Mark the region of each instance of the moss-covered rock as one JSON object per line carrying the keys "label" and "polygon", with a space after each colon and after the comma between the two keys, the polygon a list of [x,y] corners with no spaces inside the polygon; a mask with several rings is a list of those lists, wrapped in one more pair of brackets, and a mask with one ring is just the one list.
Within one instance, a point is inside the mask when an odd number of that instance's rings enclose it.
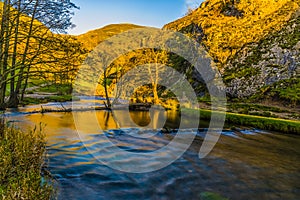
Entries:
{"label": "moss-covered rock", "polygon": [[[200,7],[182,18],[166,25],[164,28],[179,31],[195,39],[203,45],[215,61],[223,77],[225,83],[228,96],[241,99],[248,98],[261,92],[262,88],[269,87],[278,82],[284,80],[288,80],[299,76],[300,72],[300,22],[300,0],[267,0],[263,1],[255,0],[242,1],[224,0],[207,0],[202,3]],[[197,88],[204,88],[197,86],[201,85],[201,81],[193,80],[198,83],[192,83]],[[291,92],[295,90],[287,90]]]}
{"label": "moss-covered rock", "polygon": [[239,98],[248,97],[260,92],[260,89],[266,86],[270,86],[282,80],[292,79],[299,75],[300,61],[300,48],[299,50],[300,40],[299,36],[300,30],[299,16],[296,12],[293,17],[280,31],[273,33],[262,39],[257,43],[246,45],[240,52],[236,54],[234,58],[230,59],[225,66],[223,75],[227,88],[227,92],[230,96]]}

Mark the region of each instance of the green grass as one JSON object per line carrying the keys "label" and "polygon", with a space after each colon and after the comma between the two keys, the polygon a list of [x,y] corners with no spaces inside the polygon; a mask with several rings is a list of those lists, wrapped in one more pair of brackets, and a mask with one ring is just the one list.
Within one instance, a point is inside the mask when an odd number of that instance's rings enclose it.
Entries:
{"label": "green grass", "polygon": [[282,113],[291,113],[290,117],[292,117],[292,114],[296,114],[286,109],[273,106],[267,106],[258,104],[250,103],[228,103],[227,107],[228,109],[227,111],[229,112],[242,114],[267,117],[279,118],[281,112]]}
{"label": "green grass", "polygon": [[26,97],[22,103],[25,105],[39,104],[51,102],[61,102],[74,101],[72,100],[77,101],[81,99],[74,97],[71,95],[54,95],[45,98],[37,99],[39,98],[34,98]]}
{"label": "green grass", "polygon": [[25,97],[22,103],[24,105],[29,105],[36,104],[47,103],[48,101],[44,99],[39,99],[35,98]]}
{"label": "green grass", "polygon": [[300,105],[300,78],[293,78],[289,79],[283,80],[277,82],[270,86],[266,86],[260,89],[262,90],[250,98],[251,101],[257,101],[261,100],[268,99],[275,101],[278,101],[283,103],[294,107]]}
{"label": "green grass", "polygon": [[[44,164],[45,144],[44,135],[39,131],[33,131],[25,133],[13,128],[9,128],[3,125],[3,122],[0,131],[0,199],[49,199],[54,193],[53,185],[50,182],[51,178],[47,177],[42,177],[41,173],[41,169]],[[43,181],[45,178],[50,181]]]}
{"label": "green grass", "polygon": [[44,80],[33,79],[29,79],[27,86],[28,88],[38,86],[46,83],[46,81]]}
{"label": "green grass", "polygon": [[[259,116],[254,116],[242,114],[230,113],[226,113],[226,119],[226,123],[231,124],[238,125],[247,126],[259,129],[266,130],[275,131],[284,133],[295,134],[300,134],[300,121],[286,120],[282,119],[265,117]],[[200,115],[201,119],[206,120],[210,120],[211,118],[212,111],[208,110],[205,110],[185,109],[185,113],[186,112],[190,115],[197,114],[197,112],[200,112]],[[224,112],[217,112],[215,111],[216,114],[225,114]]]}
{"label": "green grass", "polygon": [[48,100],[48,102],[61,102],[72,101],[72,95],[61,95],[57,96],[51,96],[44,99]]}
{"label": "green grass", "polygon": [[206,103],[210,105],[211,105],[211,99],[209,94],[207,93],[209,92],[205,92],[205,95],[201,97],[196,98],[198,99],[198,102],[201,102]]}
{"label": "green grass", "polygon": [[202,192],[200,195],[200,200],[227,200],[229,199],[225,198],[218,194],[210,192]]}
{"label": "green grass", "polygon": [[71,94],[72,90],[71,88],[72,86],[68,84],[54,84],[46,86],[36,89],[34,92],[53,93],[57,93],[61,95],[66,95]]}
{"label": "green grass", "polygon": [[266,106],[258,104],[246,103],[229,103],[228,105],[228,109],[231,110],[235,110],[243,112],[250,111],[258,111],[271,112],[275,112],[280,113],[289,112],[286,110],[284,110],[280,108],[276,107]]}

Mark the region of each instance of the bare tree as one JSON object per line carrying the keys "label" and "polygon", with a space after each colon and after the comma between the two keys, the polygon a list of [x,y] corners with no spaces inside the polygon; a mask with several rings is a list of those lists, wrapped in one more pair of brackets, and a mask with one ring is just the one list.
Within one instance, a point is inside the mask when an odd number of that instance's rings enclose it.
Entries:
{"label": "bare tree", "polygon": [[[31,73],[33,68],[39,66],[63,65],[67,59],[74,56],[74,53],[70,54],[70,51],[66,45],[66,39],[59,38],[59,34],[64,33],[69,28],[73,26],[71,22],[72,10],[78,8],[69,0],[5,0],[2,4],[2,10],[0,32],[0,69],[1,73],[0,78],[0,108],[11,107],[17,107],[20,100],[20,95],[23,97]],[[9,101],[5,102],[6,93],[6,89],[9,84]],[[54,53],[60,51],[59,55]]]}

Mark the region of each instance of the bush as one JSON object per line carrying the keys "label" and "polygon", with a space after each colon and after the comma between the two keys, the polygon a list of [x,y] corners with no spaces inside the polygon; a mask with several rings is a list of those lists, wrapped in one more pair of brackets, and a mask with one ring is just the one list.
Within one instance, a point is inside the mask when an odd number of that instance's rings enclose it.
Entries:
{"label": "bush", "polygon": [[43,178],[41,174],[41,170],[44,163],[45,143],[43,134],[39,131],[33,131],[26,133],[24,133],[14,128],[8,128],[2,123],[1,127],[3,131],[0,138],[0,199],[49,199],[53,193],[53,186],[48,182],[44,183],[42,182]]}

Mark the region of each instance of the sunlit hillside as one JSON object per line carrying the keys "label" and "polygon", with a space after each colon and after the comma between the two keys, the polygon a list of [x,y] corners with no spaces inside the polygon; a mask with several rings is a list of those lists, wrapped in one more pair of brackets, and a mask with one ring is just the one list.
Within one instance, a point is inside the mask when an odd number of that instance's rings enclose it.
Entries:
{"label": "sunlit hillside", "polygon": [[83,47],[90,51],[94,48],[100,43],[106,39],[113,36],[128,30],[135,28],[141,28],[142,26],[135,25],[131,24],[112,24],[99,29],[93,30],[81,35],[74,37],[77,38],[82,44],[83,42]]}
{"label": "sunlit hillside", "polygon": [[178,31],[192,35],[196,39],[204,44],[209,52],[220,65],[225,64],[228,58],[234,56],[245,44],[257,42],[270,33],[280,29],[290,19],[292,15],[299,7],[299,0],[242,0],[238,1],[232,0],[207,0],[197,9],[186,16],[174,22],[167,24],[164,28]]}
{"label": "sunlit hillside", "polygon": [[[40,22],[36,20],[34,20],[33,23],[33,31],[36,36],[37,36],[36,39],[37,41],[38,37],[46,37],[52,35],[51,31],[45,26]],[[20,14],[20,19],[19,19],[22,25],[22,27],[20,24],[19,30],[19,34],[20,36],[26,34],[29,30],[29,26],[31,19],[30,17],[23,13],[19,13]],[[20,54],[24,51],[25,46],[26,38],[19,37],[19,44],[17,47]],[[38,47],[33,45],[37,44],[34,38],[35,37],[32,37],[30,43],[32,46],[27,50],[34,52]],[[10,15],[12,16],[16,16],[18,13],[14,8],[11,8],[10,11]],[[0,1],[0,18],[2,18],[3,8],[3,3],[4,2]],[[11,31],[11,35],[15,34],[15,27],[12,27]],[[13,48],[13,44],[8,45],[11,49]],[[2,36],[5,37],[5,35]]]}
{"label": "sunlit hillside", "polygon": [[[29,6],[29,2],[18,1],[14,2],[5,1],[0,3],[0,13],[1,21],[0,32],[1,36],[0,45],[1,52],[0,61],[1,74],[0,79],[1,96],[0,105],[3,107],[16,107],[20,99],[24,100],[24,94],[27,88],[34,82],[34,84],[54,84],[58,83],[65,84],[71,84],[79,65],[83,49],[77,40],[67,35],[62,34],[68,25],[68,20],[64,21],[53,22],[48,19],[56,17],[54,15],[45,17],[37,14],[38,9],[45,10],[42,4],[35,4],[34,8]],[[48,9],[53,11],[54,8],[49,6]],[[9,101],[7,101],[5,97],[9,96]],[[68,2],[61,2],[62,4]]]}
{"label": "sunlit hillside", "polygon": [[[294,105],[300,103],[300,97],[294,94],[299,82],[297,75],[299,71],[299,50],[297,46],[299,41],[299,9],[300,0],[206,0],[195,10],[190,12],[182,18],[168,24],[163,28],[181,32],[195,39],[202,44],[213,58],[220,70],[227,88],[227,96],[241,98],[251,96],[279,82],[288,80],[288,88],[293,88],[288,95],[278,86],[274,96],[291,96],[286,101],[292,101]],[[39,22],[34,21],[34,34],[38,37],[31,37],[28,53],[34,55],[39,48],[38,63],[31,63],[31,71],[36,73],[38,78],[54,83],[69,84],[74,82],[78,70],[90,52],[103,41],[113,36],[131,29],[143,27],[138,25],[128,24],[114,24],[76,36],[55,34]],[[152,63],[166,63],[187,76],[199,96],[203,96],[205,88],[199,77],[188,63],[172,54],[165,54],[160,61],[155,60],[151,49],[146,51],[134,51],[122,57],[113,63],[111,71],[107,73],[105,84],[109,81],[108,94],[112,92],[114,85],[125,72],[139,64]],[[24,50],[23,44],[26,40],[22,38],[17,46],[20,58],[20,61]],[[21,21],[27,24],[31,17],[22,14]],[[42,46],[38,48],[36,40],[43,41]],[[29,30],[20,27],[21,35]],[[290,84],[290,79],[298,79]],[[103,88],[98,94],[104,94]],[[136,40],[133,36],[132,41]]]}
{"label": "sunlit hillside", "polygon": [[247,99],[254,102],[264,102],[268,104],[279,101],[283,105],[299,105],[300,101],[299,92],[299,71],[300,23],[299,19],[300,13],[300,0],[295,0],[206,0],[195,10],[190,12],[184,17],[168,24],[164,28],[181,32],[193,38],[202,44],[214,59],[223,77],[224,82],[227,86],[226,91],[229,97],[241,99]]}

